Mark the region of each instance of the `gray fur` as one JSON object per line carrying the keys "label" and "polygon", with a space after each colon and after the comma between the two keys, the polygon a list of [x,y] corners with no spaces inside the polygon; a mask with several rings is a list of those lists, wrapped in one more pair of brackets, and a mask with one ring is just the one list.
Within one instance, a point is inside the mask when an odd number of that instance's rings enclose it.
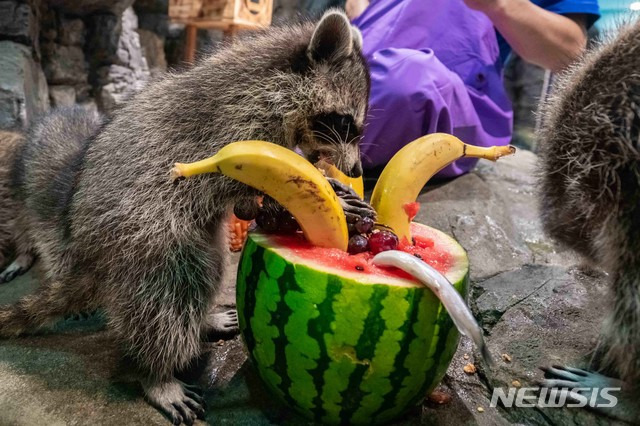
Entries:
{"label": "gray fur", "polygon": [[[106,124],[77,111],[54,114],[37,128],[22,157],[24,164],[15,178],[30,219],[29,228],[47,274],[46,283],[38,294],[26,298],[13,307],[0,308],[0,337],[20,334],[47,323],[60,315],[103,307],[110,325],[146,377],[143,383],[148,400],[177,422],[190,423],[201,408],[174,378],[175,371],[185,368],[200,352],[201,338],[220,318],[210,316],[211,301],[222,278],[227,255],[226,220],[234,202],[255,197],[255,190],[219,175],[204,175],[172,184],[168,175],[173,162],[193,162],[213,155],[223,146],[236,140],[261,139],[299,150],[311,158],[327,157],[346,173],[361,174],[358,143],[367,108],[369,81],[365,63],[345,16],[331,11],[317,27],[312,23],[276,28],[233,43],[183,73],[174,73],[150,84],[115,113]],[[340,117],[340,130],[324,123]],[[44,188],[55,185],[55,197]]]}
{"label": "gray fur", "polygon": [[597,368],[611,372],[636,387],[640,399],[640,328],[640,21],[621,30],[619,35],[585,56],[584,60],[575,66],[561,78],[553,97],[544,108],[544,125],[539,134],[541,150],[541,210],[546,231],[561,243],[577,251],[610,273],[613,304],[609,318],[602,333]]}

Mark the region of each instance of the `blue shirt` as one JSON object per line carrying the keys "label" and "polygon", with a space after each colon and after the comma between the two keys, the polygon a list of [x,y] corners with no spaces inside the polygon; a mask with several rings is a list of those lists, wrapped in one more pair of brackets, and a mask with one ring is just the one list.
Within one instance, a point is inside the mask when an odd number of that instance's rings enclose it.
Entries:
{"label": "blue shirt", "polygon": [[[533,3],[547,10],[561,15],[572,14],[585,14],[587,19],[587,30],[591,27],[600,16],[598,0],[532,0]],[[500,49],[500,56],[504,63],[511,51],[511,48],[503,37],[498,32],[498,41]]]}

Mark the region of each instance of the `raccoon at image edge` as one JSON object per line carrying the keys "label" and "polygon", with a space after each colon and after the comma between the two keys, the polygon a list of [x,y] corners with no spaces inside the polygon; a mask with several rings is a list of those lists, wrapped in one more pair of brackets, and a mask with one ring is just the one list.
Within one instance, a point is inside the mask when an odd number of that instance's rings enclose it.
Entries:
{"label": "raccoon at image edge", "polygon": [[[242,140],[265,140],[302,152],[312,163],[323,157],[352,178],[362,175],[359,142],[368,105],[369,75],[361,50],[362,38],[343,13],[329,10],[317,23],[307,22],[272,28],[237,40],[182,73],[169,73],[150,84],[115,111],[111,119],[99,118],[79,109],[61,110],[44,118],[18,146],[10,175],[12,192],[21,218],[13,244],[27,251],[17,255],[37,256],[43,276],[40,289],[11,306],[0,307],[0,337],[7,338],[29,333],[68,315],[100,309],[105,312],[109,326],[142,373],[142,383],[147,400],[176,424],[191,424],[205,413],[202,397],[176,378],[174,373],[186,367],[201,353],[201,342],[209,330],[238,328],[236,311],[213,315],[211,301],[225,275],[224,266],[228,257],[226,223],[234,203],[255,202],[256,190],[220,175],[208,174],[172,184],[168,172],[175,161],[192,162],[211,156],[227,143]],[[29,267],[12,262],[11,278]]]}
{"label": "raccoon at image edge", "polygon": [[600,389],[605,388],[622,388],[615,407],[600,407],[599,410],[612,417],[640,425],[640,20],[621,28],[616,36],[585,55],[584,59],[561,77],[552,97],[544,107],[543,126],[539,132],[541,213],[545,230],[560,243],[578,252],[594,265],[601,267],[609,273],[610,289],[609,312],[593,355],[592,371],[560,366],[544,368],[546,379],[542,384],[548,387]]}

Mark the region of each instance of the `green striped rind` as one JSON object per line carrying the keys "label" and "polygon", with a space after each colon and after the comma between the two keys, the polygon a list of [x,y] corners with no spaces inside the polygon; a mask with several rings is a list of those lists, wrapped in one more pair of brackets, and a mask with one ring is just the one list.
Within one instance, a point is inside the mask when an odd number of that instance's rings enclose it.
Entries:
{"label": "green striped rind", "polygon": [[[249,235],[238,271],[237,294],[240,327],[248,349],[261,377],[274,394],[306,416],[322,422],[367,424],[384,422],[398,416],[408,407],[417,403],[441,381],[456,349],[459,337],[452,321],[433,293],[423,287],[407,287],[382,284],[362,284],[354,280],[286,260],[265,243],[265,238],[254,238]],[[466,274],[454,284],[458,291],[466,295],[468,278]]]}

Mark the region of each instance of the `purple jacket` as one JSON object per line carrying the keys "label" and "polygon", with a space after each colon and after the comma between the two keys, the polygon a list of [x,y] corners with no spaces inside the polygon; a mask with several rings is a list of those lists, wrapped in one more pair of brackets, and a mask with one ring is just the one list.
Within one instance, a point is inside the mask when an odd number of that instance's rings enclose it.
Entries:
{"label": "purple jacket", "polygon": [[[509,144],[512,132],[512,111],[502,83],[502,69],[495,29],[485,14],[468,9],[462,0],[372,0],[369,7],[353,22],[363,33],[364,51],[371,70],[371,94],[368,119],[361,147],[364,166],[369,168],[384,164],[404,145],[423,135],[436,132],[451,133],[468,143],[483,146]],[[473,159],[462,159],[441,171],[439,177],[452,177],[468,172],[478,161]]]}

